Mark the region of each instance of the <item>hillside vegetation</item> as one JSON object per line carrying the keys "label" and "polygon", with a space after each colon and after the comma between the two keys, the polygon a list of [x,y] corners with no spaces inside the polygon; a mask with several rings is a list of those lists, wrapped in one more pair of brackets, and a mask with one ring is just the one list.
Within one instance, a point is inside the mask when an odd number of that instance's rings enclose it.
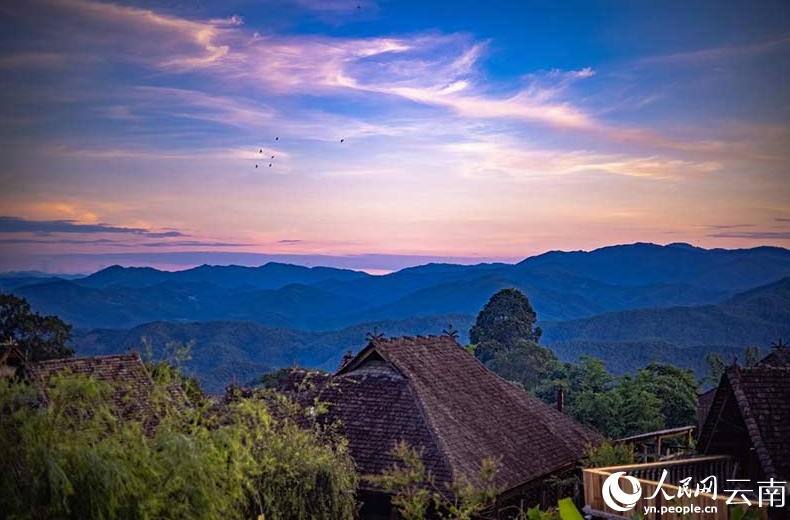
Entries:
{"label": "hillside vegetation", "polygon": [[363,347],[366,334],[376,327],[390,336],[439,333],[451,323],[460,331],[463,343],[476,314],[496,291],[512,286],[530,297],[544,333],[540,343],[553,348],[561,360],[572,361],[585,354],[601,358],[614,374],[631,371],[651,361],[671,362],[702,374],[706,352],[718,352],[727,358],[750,345],[765,347],[780,337],[790,337],[790,250],[766,247],[742,250],[706,250],[682,244],[664,246],[637,244],[609,247],[589,252],[550,252],[514,264],[485,264],[475,265],[429,264],[382,276],[331,268],[309,268],[270,263],[258,268],[206,266],[173,273],[154,269],[111,267],[89,276],[70,280],[41,277],[35,274],[0,276],[0,289],[26,298],[37,313],[57,315],[75,327],[73,345],[79,354],[118,352],[140,347],[143,337],[148,337],[157,350],[169,341],[194,342],[192,357],[185,368],[200,377],[210,391],[221,390],[233,377],[242,382],[272,368],[297,364],[333,370],[345,352]]}

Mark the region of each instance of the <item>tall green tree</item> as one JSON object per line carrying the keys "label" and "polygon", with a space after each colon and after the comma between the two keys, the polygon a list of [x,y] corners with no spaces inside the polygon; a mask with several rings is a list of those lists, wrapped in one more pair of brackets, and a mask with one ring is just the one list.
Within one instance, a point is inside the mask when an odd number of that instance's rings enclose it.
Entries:
{"label": "tall green tree", "polygon": [[511,288],[501,290],[493,295],[478,315],[475,324],[470,330],[470,342],[481,347],[475,354],[481,361],[485,362],[493,358],[498,351],[510,351],[519,341],[526,340],[539,342],[542,332],[540,328],[535,326],[537,315],[527,297],[519,290]]}
{"label": "tall green tree", "polygon": [[698,395],[700,391],[699,385],[692,371],[683,369],[664,363],[653,362],[638,371],[634,380],[638,390],[647,392],[655,396],[664,420],[661,426],[667,428],[684,426],[696,424],[697,420]]}
{"label": "tall green tree", "polygon": [[37,361],[58,358],[69,357],[74,354],[74,350],[66,346],[71,334],[71,327],[56,316],[43,316],[32,311],[28,302],[23,299],[10,294],[0,293],[0,342],[12,342],[28,360]]}

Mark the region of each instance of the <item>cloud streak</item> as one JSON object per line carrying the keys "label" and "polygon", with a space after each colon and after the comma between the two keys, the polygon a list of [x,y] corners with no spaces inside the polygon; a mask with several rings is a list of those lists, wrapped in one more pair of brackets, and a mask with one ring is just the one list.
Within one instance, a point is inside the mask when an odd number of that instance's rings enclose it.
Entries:
{"label": "cloud streak", "polygon": [[[331,37],[316,35],[284,35],[253,31],[238,14],[224,18],[190,19],[145,9],[83,0],[40,0],[43,5],[80,29],[77,35],[87,47],[101,47],[114,60],[141,65],[168,74],[193,73],[230,88],[242,85],[261,93],[286,97],[301,95],[332,97],[374,96],[446,109],[463,118],[489,120],[504,119],[577,132],[611,142],[712,156],[727,149],[727,143],[708,139],[700,142],[675,139],[648,129],[608,123],[571,98],[569,87],[597,75],[591,67],[565,71],[556,69],[523,75],[520,81],[511,83],[507,95],[494,90],[482,70],[482,59],[488,55],[488,41],[476,41],[468,34],[425,33],[394,37]],[[172,115],[248,127],[273,122],[271,109],[248,102],[246,106],[193,90],[153,86],[137,88],[137,94],[156,99]],[[749,53],[785,47],[790,37],[747,46],[703,51],[705,55]],[[117,113],[128,118],[129,107]],[[111,40],[102,39],[101,34],[113,34]],[[30,10],[27,15],[37,18],[37,11]],[[662,59],[681,59],[679,54]]]}
{"label": "cloud streak", "polygon": [[707,236],[718,238],[732,238],[756,240],[790,240],[790,232],[759,231],[753,232],[734,232],[714,233]]}
{"label": "cloud streak", "polygon": [[486,140],[454,143],[443,146],[446,151],[463,157],[466,166],[462,167],[466,174],[473,177],[495,173],[515,178],[567,175],[589,172],[598,172],[622,176],[658,179],[675,179],[705,176],[717,171],[722,167],[719,163],[711,161],[686,161],[663,156],[638,156],[623,154],[604,154],[586,150],[572,151],[531,149],[525,147],[503,135],[498,135]]}
{"label": "cloud streak", "polygon": [[59,233],[78,233],[85,234],[108,233],[115,233],[136,235],[151,238],[161,238],[182,237],[187,235],[177,231],[153,232],[147,229],[113,226],[101,223],[95,224],[80,224],[73,220],[27,220],[19,217],[9,216],[0,216],[0,233],[36,233],[40,234]]}
{"label": "cloud streak", "polygon": [[741,57],[747,57],[767,53],[790,47],[790,34],[778,38],[745,44],[721,46],[676,53],[659,55],[641,59],[636,64],[643,65],[652,65],[656,64],[669,65],[694,64],[703,62],[716,61]]}

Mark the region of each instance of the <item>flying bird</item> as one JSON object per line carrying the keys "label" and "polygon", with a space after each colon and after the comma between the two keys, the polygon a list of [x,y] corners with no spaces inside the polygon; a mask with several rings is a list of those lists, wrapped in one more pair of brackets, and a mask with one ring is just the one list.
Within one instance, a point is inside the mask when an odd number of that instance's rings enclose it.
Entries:
{"label": "flying bird", "polygon": [[256,170],[258,168],[258,164],[256,164],[255,166]]}
{"label": "flying bird", "polygon": [[343,143],[344,141],[345,140],[341,138],[340,142]]}
{"label": "flying bird", "polygon": [[279,137],[276,137],[275,140],[278,141],[279,139]]}
{"label": "flying bird", "polygon": [[272,167],[272,163],[269,163],[269,167]]}
{"label": "flying bird", "polygon": [[260,148],[259,153],[262,153],[263,150],[261,149]]}
{"label": "flying bird", "polygon": [[272,154],[271,159],[274,159],[276,157],[273,155]]}

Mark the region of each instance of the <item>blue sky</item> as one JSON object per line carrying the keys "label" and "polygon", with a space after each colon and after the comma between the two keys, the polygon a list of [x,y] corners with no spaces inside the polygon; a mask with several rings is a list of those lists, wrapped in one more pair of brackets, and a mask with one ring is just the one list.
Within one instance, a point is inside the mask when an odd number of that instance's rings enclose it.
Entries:
{"label": "blue sky", "polygon": [[513,260],[552,249],[588,249],[628,241],[689,242],[706,247],[790,246],[790,67],[790,5],[786,2],[381,2],[369,1],[93,2],[85,0],[37,0],[0,6],[0,149],[5,159],[0,166],[0,269],[92,270],[111,263],[177,268],[207,261],[251,263],[270,257],[382,270],[432,259],[462,261]]}

